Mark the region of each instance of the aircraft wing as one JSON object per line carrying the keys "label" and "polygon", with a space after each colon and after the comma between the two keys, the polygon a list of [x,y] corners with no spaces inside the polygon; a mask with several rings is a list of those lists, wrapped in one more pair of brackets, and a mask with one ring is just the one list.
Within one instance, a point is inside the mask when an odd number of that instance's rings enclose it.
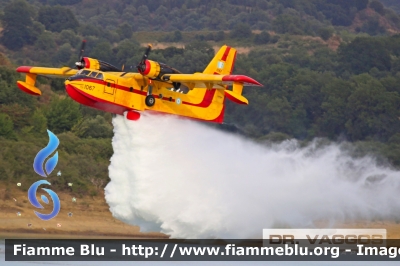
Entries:
{"label": "aircraft wing", "polygon": [[182,83],[187,86],[191,89],[196,88],[205,88],[212,89],[210,88],[222,89],[226,89],[226,85],[232,85],[235,83],[240,84],[243,86],[263,86],[259,82],[247,76],[241,75],[217,75],[198,73],[193,74],[168,74],[163,76],[164,80],[172,82]]}
{"label": "aircraft wing", "polygon": [[30,74],[37,75],[52,77],[68,77],[73,75],[76,74],[78,70],[68,67],[57,68],[39,67],[23,66],[21,66],[17,68],[17,72]]}
{"label": "aircraft wing", "polygon": [[21,66],[17,68],[17,72],[26,74],[25,81],[17,81],[17,86],[23,91],[30,94],[35,95],[41,95],[41,92],[35,85],[37,75],[45,76],[50,77],[56,77],[65,78],[76,74],[78,70],[67,67],[57,68],[37,67],[25,66]]}

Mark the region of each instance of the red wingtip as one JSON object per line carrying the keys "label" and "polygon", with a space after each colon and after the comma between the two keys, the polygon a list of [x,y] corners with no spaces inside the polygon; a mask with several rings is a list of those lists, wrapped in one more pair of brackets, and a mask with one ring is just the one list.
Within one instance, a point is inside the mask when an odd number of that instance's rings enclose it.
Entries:
{"label": "red wingtip", "polygon": [[258,86],[263,86],[262,84],[255,80],[247,76],[243,75],[227,75],[222,78],[223,81],[230,81],[243,83],[252,84]]}
{"label": "red wingtip", "polygon": [[20,73],[30,73],[30,69],[33,67],[30,66],[21,66],[16,69],[16,71]]}

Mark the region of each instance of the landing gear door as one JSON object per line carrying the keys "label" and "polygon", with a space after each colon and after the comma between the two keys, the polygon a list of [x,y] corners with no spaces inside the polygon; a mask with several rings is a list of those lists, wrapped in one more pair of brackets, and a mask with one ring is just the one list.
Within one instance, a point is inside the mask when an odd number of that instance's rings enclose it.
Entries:
{"label": "landing gear door", "polygon": [[113,101],[114,103],[115,93],[115,81],[111,79],[105,79],[106,83],[104,87],[104,95],[103,95],[106,100]]}

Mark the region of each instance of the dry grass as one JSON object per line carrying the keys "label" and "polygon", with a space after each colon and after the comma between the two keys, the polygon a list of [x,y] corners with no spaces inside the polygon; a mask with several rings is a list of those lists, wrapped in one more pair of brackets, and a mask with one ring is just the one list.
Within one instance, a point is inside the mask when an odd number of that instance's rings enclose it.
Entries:
{"label": "dry grass", "polygon": [[[41,221],[34,213],[35,208],[27,201],[27,193],[17,188],[11,189],[11,199],[0,198],[0,237],[55,238],[97,238],[166,238],[167,236],[158,232],[148,233],[141,233],[138,226],[129,225],[113,218],[105,201],[104,196],[77,198],[77,202],[72,202],[72,196],[66,193],[58,193],[61,203],[61,210],[57,217],[49,221]],[[69,212],[73,213],[72,217],[67,216]],[[17,212],[21,212],[21,216],[17,216]],[[57,227],[58,222],[62,227]],[[30,228],[27,224],[31,224]]]}

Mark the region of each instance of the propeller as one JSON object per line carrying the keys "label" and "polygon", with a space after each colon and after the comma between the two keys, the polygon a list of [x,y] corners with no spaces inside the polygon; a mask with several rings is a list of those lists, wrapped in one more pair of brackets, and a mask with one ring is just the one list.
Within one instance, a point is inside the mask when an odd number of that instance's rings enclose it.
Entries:
{"label": "propeller", "polygon": [[84,51],[85,49],[86,44],[86,40],[83,40],[81,46],[79,57],[79,62],[82,60]]}
{"label": "propeller", "polygon": [[[81,69],[85,67],[84,63],[82,63],[83,55],[85,48],[86,44],[86,40],[83,40],[81,46],[81,48],[79,54],[78,62],[75,63],[75,67],[78,69]],[[74,68],[70,67],[68,68],[62,72],[64,73],[64,74],[72,70]]]}
{"label": "propeller", "polygon": [[84,68],[85,66],[83,62],[82,62],[84,50],[85,50],[86,42],[86,40],[83,40],[81,46],[80,52],[79,53],[78,62],[75,63],[76,67],[79,69]]}
{"label": "propeller", "polygon": [[146,61],[150,52],[152,48],[152,45],[150,44],[148,44],[148,46],[142,58],[142,59],[137,66],[138,71],[142,74],[146,69]]}

